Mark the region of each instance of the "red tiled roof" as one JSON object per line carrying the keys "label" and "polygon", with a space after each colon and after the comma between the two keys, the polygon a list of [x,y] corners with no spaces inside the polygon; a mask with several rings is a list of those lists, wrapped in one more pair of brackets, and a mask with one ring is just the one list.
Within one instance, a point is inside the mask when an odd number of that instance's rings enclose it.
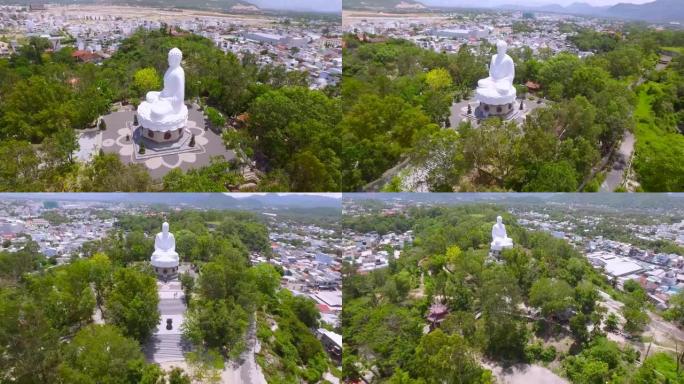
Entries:
{"label": "red tiled roof", "polygon": [[79,59],[83,61],[90,61],[99,58],[98,54],[82,50],[77,50],[72,53],[72,57]]}
{"label": "red tiled roof", "polygon": [[323,304],[317,304],[317,306],[319,310],[319,312],[324,313],[330,313],[331,311],[329,307],[327,305]]}

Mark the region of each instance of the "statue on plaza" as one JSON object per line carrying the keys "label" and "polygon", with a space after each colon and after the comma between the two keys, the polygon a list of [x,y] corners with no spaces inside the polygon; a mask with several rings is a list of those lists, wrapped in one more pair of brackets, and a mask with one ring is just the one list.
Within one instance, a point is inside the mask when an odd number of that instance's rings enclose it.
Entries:
{"label": "statue on plaza", "polygon": [[492,57],[489,69],[489,77],[479,80],[476,95],[477,100],[484,104],[495,106],[505,105],[513,102],[516,98],[516,90],[513,84],[515,76],[515,71],[513,59],[506,53],[508,46],[505,41],[499,40],[497,43],[497,53]]}
{"label": "statue on plaza", "polygon": [[493,225],[492,230],[492,236],[491,249],[495,251],[500,251],[505,248],[510,248],[514,245],[512,239],[508,237],[506,231],[505,226],[502,221],[502,216],[497,216],[497,222]]}
{"label": "statue on plaza", "polygon": [[176,139],[182,135],[182,129],[186,126],[188,118],[188,109],[184,101],[185,87],[185,73],[181,66],[182,58],[182,52],[177,48],[172,48],[168,54],[168,62],[169,66],[163,78],[164,86],[161,92],[154,91],[148,92],[145,100],[137,108],[138,121],[143,128],[145,136],[156,141],[167,141],[171,139]]}
{"label": "statue on plaza", "polygon": [[165,221],[162,225],[162,232],[158,233],[155,237],[154,247],[155,249],[152,255],[151,261],[153,266],[157,268],[174,268],[178,266],[179,262],[179,256],[175,249],[175,239],[173,234],[169,232],[169,224]]}

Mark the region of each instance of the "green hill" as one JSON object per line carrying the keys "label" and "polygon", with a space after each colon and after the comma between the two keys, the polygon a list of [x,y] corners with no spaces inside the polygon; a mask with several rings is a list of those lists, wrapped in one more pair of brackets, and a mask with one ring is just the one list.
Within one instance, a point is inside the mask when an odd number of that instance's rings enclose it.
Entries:
{"label": "green hill", "polygon": [[408,9],[422,9],[427,8],[422,3],[412,0],[343,0],[343,9]]}

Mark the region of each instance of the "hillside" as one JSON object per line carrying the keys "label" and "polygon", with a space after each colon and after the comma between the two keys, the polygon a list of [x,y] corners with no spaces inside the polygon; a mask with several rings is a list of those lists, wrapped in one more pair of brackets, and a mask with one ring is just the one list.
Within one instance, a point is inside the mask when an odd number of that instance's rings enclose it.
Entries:
{"label": "hillside", "polygon": [[616,5],[600,7],[581,2],[573,3],[567,6],[563,6],[556,4],[551,4],[539,6],[530,6],[518,4],[511,4],[501,5],[500,8],[515,10],[524,10],[531,11],[561,13],[602,17],[639,20],[657,22],[669,22],[673,21],[684,22],[684,9],[681,0],[657,0],[652,2],[643,4],[634,4],[620,3]]}
{"label": "hillside", "polygon": [[[261,9],[254,4],[247,1],[239,0],[205,0],[188,2],[183,0],[70,0],[68,4],[100,4],[129,5],[149,7],[170,8],[207,9],[215,10],[230,11],[257,12]],[[0,0],[0,5],[6,5],[18,4],[23,5],[28,3],[18,0]],[[31,0],[29,4],[49,4],[60,3],[59,1],[49,0]]]}
{"label": "hillside", "polygon": [[616,5],[608,9],[606,13],[608,16],[620,18],[644,20],[660,22],[684,22],[684,3],[680,0],[657,0],[653,2],[639,5],[622,3]]}
{"label": "hillside", "polygon": [[412,0],[343,0],[343,8],[348,9],[372,9],[395,10],[408,10],[425,9],[427,8],[423,3]]}
{"label": "hillside", "polygon": [[682,0],[656,0],[652,2],[643,4],[632,4],[622,3],[612,6],[593,6],[585,2],[576,2],[566,6],[552,3],[543,5],[531,5],[505,1],[485,0],[474,3],[469,1],[459,0],[427,0],[423,1],[407,0],[344,0],[344,8],[356,9],[361,8],[391,10],[437,8],[490,8],[526,11],[559,13],[592,16],[639,20],[655,22],[679,22],[684,23],[684,8]]}

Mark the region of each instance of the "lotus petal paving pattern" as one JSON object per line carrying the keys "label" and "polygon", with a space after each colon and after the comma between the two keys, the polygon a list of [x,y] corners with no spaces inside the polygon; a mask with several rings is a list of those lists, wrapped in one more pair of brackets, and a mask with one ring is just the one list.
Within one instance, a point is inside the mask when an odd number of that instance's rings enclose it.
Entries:
{"label": "lotus petal paving pattern", "polygon": [[[163,145],[140,137],[140,129],[133,125],[134,111],[121,111],[111,113],[103,117],[107,127],[105,131],[100,131],[99,145],[96,150],[102,149],[106,153],[113,153],[118,155],[122,162],[143,164],[154,179],[159,179],[175,168],[179,168],[185,171],[195,168],[200,168],[209,164],[212,157],[219,156],[227,160],[235,159],[234,151],[226,148],[220,135],[206,128],[205,120],[202,112],[196,108],[190,108],[188,125],[184,128],[183,136],[176,142]],[[145,146],[144,154],[140,154],[140,145],[142,141]],[[191,136],[195,135],[195,146],[190,146]]]}

